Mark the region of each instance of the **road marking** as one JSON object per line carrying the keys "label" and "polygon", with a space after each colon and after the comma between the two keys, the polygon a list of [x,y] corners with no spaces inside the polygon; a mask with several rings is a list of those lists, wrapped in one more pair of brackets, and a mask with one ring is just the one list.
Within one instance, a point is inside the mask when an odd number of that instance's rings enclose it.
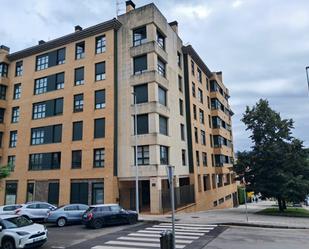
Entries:
{"label": "road marking", "polygon": [[[177,225],[183,226],[187,226],[202,227],[206,227],[204,228],[209,227],[216,227],[219,225],[212,224],[214,225],[210,224],[209,225],[203,224],[188,224],[180,223],[176,223],[175,226],[179,226]],[[171,223],[161,223],[158,225],[171,225]]]}
{"label": "road marking", "polygon": [[[152,242],[160,242],[160,239],[158,238],[147,238],[131,237],[124,237],[126,236],[117,238],[119,240],[141,241]],[[182,240],[176,239],[176,243],[183,244],[189,244],[193,242],[192,240]]]}
{"label": "road marking", "polygon": [[[205,233],[211,231],[209,230],[203,230],[195,231],[184,229],[179,229],[175,228],[176,233],[177,231],[180,232],[186,232],[191,233],[189,232],[198,233]],[[163,228],[156,228],[152,227],[150,228],[146,228],[146,230],[162,231],[163,231],[167,230]]]}
{"label": "road marking", "polygon": [[[107,241],[109,242],[105,242],[105,244],[110,245],[121,245],[134,246],[138,247],[136,246],[153,247],[160,248],[160,243],[149,243],[135,242],[119,241]],[[176,245],[175,248],[180,249],[184,248],[186,246],[184,245]]]}
{"label": "road marking", "polygon": [[[198,236],[202,236],[206,233],[194,233],[182,232],[176,231],[175,234],[178,235],[189,235]],[[159,234],[163,231],[161,230],[157,230],[159,231],[155,230],[156,231],[148,230],[140,230],[137,232],[142,233],[155,233]]]}
{"label": "road marking", "polygon": [[[183,227],[175,227],[175,230],[189,231],[196,232],[208,232],[213,229],[206,229],[200,228],[202,229],[197,228],[199,229],[196,228],[192,229],[188,227],[189,228]],[[154,228],[163,230],[172,229],[172,226],[162,226],[156,225],[151,228]]]}
{"label": "road marking", "polygon": [[[158,237],[158,238],[162,236],[159,234],[151,234],[135,233],[131,233],[127,235],[129,236],[133,236],[148,237]],[[174,237],[181,239],[190,239],[194,240],[199,238],[199,236],[187,236],[177,235]]]}
{"label": "road marking", "polygon": [[[175,228],[190,230],[212,230],[213,228],[197,227],[181,226],[175,226]],[[171,225],[155,225],[152,227],[161,228],[170,228],[173,226]]]}
{"label": "road marking", "polygon": [[[97,245],[99,246],[91,247],[91,249],[134,249],[131,247],[125,247],[111,246],[105,246]],[[145,248],[140,248],[140,247],[137,249],[147,249]]]}

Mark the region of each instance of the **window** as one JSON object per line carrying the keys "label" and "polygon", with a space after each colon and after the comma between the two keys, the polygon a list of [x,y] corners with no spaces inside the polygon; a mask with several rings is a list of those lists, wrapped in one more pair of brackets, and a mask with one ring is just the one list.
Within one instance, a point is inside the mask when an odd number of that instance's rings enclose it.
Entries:
{"label": "window", "polygon": [[94,149],[94,159],[93,166],[96,167],[104,167],[105,161],[105,150],[104,148],[100,148],[98,149]]}
{"label": "window", "polygon": [[104,79],[106,78],[105,71],[105,60],[104,62],[96,63],[95,66],[95,81],[105,80]]}
{"label": "window", "polygon": [[197,77],[199,82],[202,83],[202,73],[200,69],[198,67],[197,72]]}
{"label": "window", "polygon": [[163,165],[168,165],[169,161],[168,151],[168,147],[164,146],[160,146],[160,164]]}
{"label": "window", "polygon": [[83,85],[84,83],[84,67],[79,67],[81,68],[77,68],[75,69],[74,78],[74,85]]}
{"label": "window", "polygon": [[4,108],[0,108],[0,123],[3,123],[4,121],[4,117],[5,109]]}
{"label": "window", "polygon": [[62,124],[57,124],[59,125],[53,125],[40,127],[34,128],[31,129],[31,145],[46,144],[53,143],[57,143],[61,142],[62,138]]}
{"label": "window", "polygon": [[3,132],[0,132],[0,148],[2,148],[2,144]]}
{"label": "window", "polygon": [[8,156],[8,162],[9,168],[12,170],[10,171],[14,171],[15,167],[16,157],[15,155],[12,155]]}
{"label": "window", "polygon": [[180,124],[181,138],[182,141],[185,141],[185,128],[184,124]]}
{"label": "window", "polygon": [[65,48],[64,48],[57,50],[57,65],[64,64],[65,62],[65,50],[66,52]]}
{"label": "window", "polygon": [[[91,203],[92,205],[99,204],[103,204],[104,202],[104,183],[102,182],[93,182],[92,184],[92,188]],[[120,211],[120,207],[118,206],[116,210],[118,210],[118,212]],[[110,207],[112,210],[113,211],[116,209],[111,207]]]}
{"label": "window", "polygon": [[75,58],[76,60],[81,59],[85,57],[85,42],[81,42],[76,44],[75,53]]}
{"label": "window", "polygon": [[178,87],[180,92],[183,92],[183,87],[182,78],[179,74],[178,79]]}
{"label": "window", "polygon": [[195,104],[193,104],[193,112],[194,120],[197,120],[197,109]]}
{"label": "window", "polygon": [[208,92],[209,90],[209,80],[206,76],[206,88]]}
{"label": "window", "polygon": [[30,171],[35,170],[45,170],[60,169],[61,161],[61,152],[52,152],[50,153],[42,153],[30,154],[29,157],[29,169]]}
{"label": "window", "polygon": [[83,121],[76,121],[78,122],[73,122],[73,127],[72,140],[75,141],[82,140],[83,136]]}
{"label": "window", "polygon": [[83,98],[83,94],[76,94],[78,95],[74,95],[74,112],[82,112],[83,110],[83,106],[84,102]]}
{"label": "window", "polygon": [[97,37],[96,38],[96,54],[102,53],[106,51],[106,39],[105,35]]}
{"label": "window", "polygon": [[148,102],[148,84],[144,84],[140,85],[134,86],[134,91],[136,99],[136,104],[144,103]]}
{"label": "window", "polygon": [[72,169],[76,169],[81,168],[82,160],[82,151],[80,150],[76,150],[72,151],[72,160],[71,165]]}
{"label": "window", "polygon": [[203,183],[204,191],[207,191],[211,189],[210,182],[210,177],[208,173],[207,175],[203,175]]}
{"label": "window", "polygon": [[13,123],[17,123],[19,120],[19,116],[20,112],[19,107],[13,107],[12,109],[12,113],[11,122]]}
{"label": "window", "polygon": [[[137,115],[137,133],[138,135],[142,134],[146,134],[149,133],[149,129],[148,126],[149,128],[148,119],[148,114],[140,114],[142,115]],[[136,134],[136,130],[134,133]]]}
{"label": "window", "polygon": [[158,89],[159,103],[165,106],[167,105],[167,99],[166,90],[159,86]]}
{"label": "window", "polygon": [[7,205],[16,204],[17,194],[17,182],[8,181],[6,182],[5,191],[5,205]]}
{"label": "window", "polygon": [[142,44],[146,43],[147,39],[147,35],[146,26],[142,27],[141,27],[133,30],[133,46],[138,46]]}
{"label": "window", "polygon": [[[145,146],[138,146],[137,149],[137,157],[138,165],[149,165],[149,159],[150,161],[149,152],[149,146],[147,145]],[[135,152],[135,148],[134,146],[134,150]],[[134,161],[136,160],[135,158]]]}
{"label": "window", "polygon": [[21,83],[17,83],[19,84],[15,84],[14,87],[13,99],[15,100],[20,99],[21,95]]}
{"label": "window", "polygon": [[195,143],[198,143],[198,130],[195,126],[194,129],[194,133],[195,139]]}
{"label": "window", "polygon": [[147,55],[148,54],[144,55],[133,58],[134,70],[134,74],[136,75],[141,74],[147,71]]}
{"label": "window", "polygon": [[105,90],[99,90],[95,91],[95,109],[101,109],[105,108]]}
{"label": "window", "polygon": [[23,74],[23,61],[17,61],[16,64],[15,72],[15,76],[22,76]]}
{"label": "window", "polygon": [[48,83],[47,81],[47,77],[43,77],[45,78],[36,79],[35,82],[35,89],[34,91],[35,95],[40,94],[47,92],[47,87]]}
{"label": "window", "polygon": [[44,131],[45,133],[44,129],[40,128],[33,128],[35,129],[31,129],[31,145],[36,145],[45,143],[44,142]]}
{"label": "window", "polygon": [[207,153],[203,152],[202,153],[202,160],[204,168],[206,165],[207,167]]}
{"label": "window", "polygon": [[180,68],[181,68],[182,65],[181,60],[182,56],[181,58],[181,53],[179,52],[177,52],[177,63]]}
{"label": "window", "polygon": [[7,77],[8,75],[8,64],[4,63],[0,63],[0,77]]}
{"label": "window", "polygon": [[37,71],[42,70],[48,68],[49,62],[49,55],[47,54],[42,54],[44,55],[40,55],[36,57],[36,69]]}
{"label": "window", "polygon": [[157,31],[157,42],[160,48],[161,47],[163,49],[165,49],[165,37],[158,29]]}
{"label": "window", "polygon": [[33,119],[38,119],[45,118],[46,114],[46,103],[36,103],[34,104],[33,105]]}
{"label": "window", "polygon": [[5,100],[6,98],[6,94],[7,86],[3,85],[0,85],[0,98],[1,100]]}
{"label": "window", "polygon": [[15,148],[17,143],[17,131],[10,131],[10,136],[9,147],[11,148]]}
{"label": "window", "polygon": [[100,119],[95,119],[94,122],[94,138],[104,138],[105,136],[105,118],[98,118]]}
{"label": "window", "polygon": [[64,87],[64,73],[59,73],[57,74],[56,75],[56,82],[55,89],[60,90],[58,89],[63,89]]}
{"label": "window", "polygon": [[197,166],[200,166],[200,160],[199,155],[199,151],[196,151],[196,162]]}
{"label": "window", "polygon": [[159,118],[159,130],[160,134],[167,135],[168,135],[168,119],[165,117],[160,115]]}
{"label": "window", "polygon": [[203,103],[203,93],[201,89],[198,89],[198,99],[200,103]]}
{"label": "window", "polygon": [[195,87],[195,83],[192,82],[192,96],[195,97],[196,97]]}
{"label": "window", "polygon": [[199,110],[199,115],[200,123],[203,124],[204,124],[204,111],[200,109]]}
{"label": "window", "polygon": [[77,203],[84,204],[88,204],[89,188],[89,183],[87,182],[71,182],[71,190],[70,199],[70,203]]}
{"label": "window", "polygon": [[186,150],[183,149],[182,152],[182,165],[185,166],[186,164]]}
{"label": "window", "polygon": [[202,145],[206,145],[206,136],[205,131],[201,130],[201,143]]}
{"label": "window", "polygon": [[164,78],[166,75],[166,63],[158,57],[157,62],[157,68],[159,75],[163,76]]}
{"label": "window", "polygon": [[191,71],[192,75],[195,75],[195,65],[192,59],[191,62]]}
{"label": "window", "polygon": [[180,115],[183,116],[184,114],[183,101],[182,99],[179,99],[179,107]]}

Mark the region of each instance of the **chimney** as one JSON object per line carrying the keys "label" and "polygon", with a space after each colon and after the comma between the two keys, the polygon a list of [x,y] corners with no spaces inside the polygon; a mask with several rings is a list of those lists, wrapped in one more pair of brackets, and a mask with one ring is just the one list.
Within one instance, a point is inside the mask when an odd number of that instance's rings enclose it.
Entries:
{"label": "chimney", "polygon": [[45,41],[43,40],[39,40],[38,43],[38,45],[41,45],[45,43]]}
{"label": "chimney", "polygon": [[7,52],[10,52],[10,48],[4,45],[0,45],[0,50],[3,50]]}
{"label": "chimney", "polygon": [[80,31],[82,31],[83,28],[81,26],[77,25],[75,27],[75,32]]}
{"label": "chimney", "polygon": [[133,1],[129,0],[127,1],[126,2],[126,13],[127,13],[135,9],[135,5]]}
{"label": "chimney", "polygon": [[178,22],[176,21],[172,21],[174,22],[170,22],[169,24],[176,34],[178,34]]}

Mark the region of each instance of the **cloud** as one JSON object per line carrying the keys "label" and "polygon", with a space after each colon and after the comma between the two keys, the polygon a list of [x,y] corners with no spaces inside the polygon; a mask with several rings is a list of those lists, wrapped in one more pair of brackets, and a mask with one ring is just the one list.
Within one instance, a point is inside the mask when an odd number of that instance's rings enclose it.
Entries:
{"label": "cloud", "polygon": [[206,5],[204,4],[197,5],[185,4],[179,4],[181,5],[176,5],[175,7],[172,11],[174,16],[180,16],[183,18],[194,19],[198,18],[199,19],[204,19],[208,17],[212,13],[212,9]]}
{"label": "cloud", "polygon": [[243,6],[244,1],[241,0],[237,0],[233,2],[232,5],[233,8],[239,8],[242,4]]}

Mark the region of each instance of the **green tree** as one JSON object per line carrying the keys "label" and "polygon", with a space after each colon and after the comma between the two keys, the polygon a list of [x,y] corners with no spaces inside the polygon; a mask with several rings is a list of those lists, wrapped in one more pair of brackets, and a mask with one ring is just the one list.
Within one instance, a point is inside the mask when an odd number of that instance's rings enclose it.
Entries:
{"label": "green tree", "polygon": [[0,166],[0,180],[5,178],[9,176],[12,170],[12,165],[8,164],[9,165]]}

